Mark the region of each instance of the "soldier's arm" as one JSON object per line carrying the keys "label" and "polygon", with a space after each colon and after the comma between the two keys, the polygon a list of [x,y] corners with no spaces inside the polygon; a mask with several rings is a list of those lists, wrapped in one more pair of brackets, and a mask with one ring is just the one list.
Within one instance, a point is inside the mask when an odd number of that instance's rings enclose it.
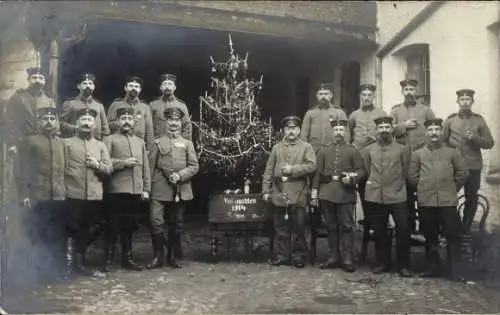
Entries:
{"label": "soldier's arm", "polygon": [[352,143],[354,139],[354,132],[356,125],[356,121],[354,113],[353,113],[349,116],[348,123],[348,129],[350,133],[350,140],[352,140],[348,143]]}
{"label": "soldier's arm", "polygon": [[458,192],[463,187],[467,180],[469,176],[469,170],[464,158],[458,149],[455,149],[453,154],[452,157],[452,162],[454,169],[454,179],[456,186]]}
{"label": "soldier's arm", "polygon": [[490,149],[494,146],[494,142],[490,129],[487,124],[483,117],[479,117],[478,120],[479,120],[478,133],[478,135],[474,134],[471,140],[472,141],[479,146],[480,149]]}
{"label": "soldier's arm", "polygon": [[193,144],[190,140],[187,144],[187,167],[177,172],[181,176],[181,181],[186,181],[188,180],[198,173],[199,169],[199,165],[195,149]]}
{"label": "soldier's arm", "polygon": [[150,175],[151,179],[153,177],[155,169],[157,166],[157,161],[159,157],[159,150],[157,141],[160,141],[158,140],[159,139],[155,140],[151,146],[149,154],[149,159]]}
{"label": "soldier's arm", "polygon": [[325,161],[324,152],[321,150],[320,150],[317,156],[317,164],[314,175],[312,181],[312,188],[315,189],[319,189],[320,187],[320,182],[321,172],[324,168],[324,159]]}
{"label": "soldier's arm", "polygon": [[275,166],[276,164],[276,144],[272,149],[267,161],[263,176],[262,185],[262,194],[268,194],[271,192],[273,175]]}
{"label": "soldier's arm", "polygon": [[304,159],[302,163],[297,165],[292,165],[291,168],[291,177],[294,178],[299,178],[310,174],[314,172],[316,168],[316,159],[315,152],[313,148],[310,144],[307,143],[305,149]]}
{"label": "soldier's arm", "polygon": [[412,156],[410,162],[410,164],[408,174],[408,183],[414,188],[416,188],[418,184],[420,175],[420,159],[419,154],[415,152]]}
{"label": "soldier's arm", "polygon": [[310,111],[307,111],[304,117],[302,122],[300,138],[304,141],[307,142],[309,142],[310,138],[310,133],[309,135],[310,129],[310,125],[311,115]]}
{"label": "soldier's arm", "polygon": [[109,127],[108,118],[107,118],[105,109],[103,105],[104,104],[100,104],[99,115],[100,115],[101,125],[101,131],[103,138],[106,136],[110,135],[110,131]]}
{"label": "soldier's arm", "polygon": [[365,176],[364,164],[363,163],[363,158],[359,150],[355,149],[354,150],[352,158],[353,171],[358,175],[353,178],[353,180],[352,184],[358,184]]}
{"label": "soldier's arm", "polygon": [[[122,170],[125,168],[125,163],[124,159],[121,159],[110,157],[111,164],[114,172]],[[108,136],[107,136],[102,140],[105,145],[110,155],[113,151],[113,144],[112,137]]]}
{"label": "soldier's arm", "polygon": [[403,177],[406,179],[404,180],[408,180],[408,175],[409,167],[412,155],[412,153],[409,145],[404,145],[401,156],[402,165],[403,173]]}
{"label": "soldier's arm", "polygon": [[30,188],[31,176],[36,175],[32,173],[32,161],[30,161],[31,153],[31,148],[29,138],[25,138],[19,142],[19,151],[20,166],[21,164],[19,175],[18,186],[20,199],[23,200],[30,197]]}
{"label": "soldier's arm", "polygon": [[371,147],[367,146],[360,151],[362,159],[363,159],[364,177],[362,180],[366,180],[369,178],[370,172],[371,159],[370,154],[370,148]]}
{"label": "soldier's arm", "polygon": [[113,169],[111,160],[109,152],[105,145],[101,142],[99,142],[101,149],[101,155],[99,163],[99,167],[100,168],[96,169],[96,172],[104,175],[111,174]]}
{"label": "soldier's arm", "polygon": [[9,148],[16,145],[17,142],[21,133],[21,127],[20,125],[22,120],[21,107],[24,106],[22,102],[18,91],[9,99],[6,105],[4,116],[4,125],[5,129],[2,135],[4,137],[7,148]]}
{"label": "soldier's arm", "polygon": [[72,136],[74,135],[77,129],[77,128],[76,124],[72,124],[71,122],[73,119],[72,115],[73,111],[71,104],[69,101],[65,101],[62,106],[62,110],[60,118],[60,127],[62,135],[67,137]]}
{"label": "soldier's arm", "polygon": [[153,125],[152,116],[150,106],[146,106],[145,115],[145,136],[144,141],[145,139],[146,149],[147,147],[148,151],[152,144],[154,136]]}
{"label": "soldier's arm", "polygon": [[119,130],[119,124],[117,120],[116,114],[117,108],[117,104],[118,103],[114,102],[109,107],[107,115],[110,132],[111,133],[113,133]]}
{"label": "soldier's arm", "polygon": [[143,147],[142,152],[143,158],[142,156],[143,162],[142,168],[143,174],[143,191],[148,192],[152,191],[151,190],[151,172],[149,164],[147,149],[146,148],[145,143],[143,143]]}
{"label": "soldier's arm", "polygon": [[393,119],[393,135],[397,138],[403,137],[405,136],[407,132],[405,124],[405,121],[401,122],[398,120],[398,116],[395,108],[392,108],[390,114],[390,115]]}
{"label": "soldier's arm", "polygon": [[442,139],[443,143],[444,143],[449,146],[450,146],[450,141],[449,143],[451,132],[451,125],[450,118],[449,118],[445,120],[443,124]]}

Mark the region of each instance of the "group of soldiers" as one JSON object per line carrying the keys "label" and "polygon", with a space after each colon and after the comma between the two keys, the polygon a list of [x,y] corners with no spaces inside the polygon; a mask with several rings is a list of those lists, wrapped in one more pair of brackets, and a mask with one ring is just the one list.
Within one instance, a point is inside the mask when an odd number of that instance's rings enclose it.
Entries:
{"label": "group of soldiers", "polygon": [[[376,86],[365,83],[359,87],[361,107],[348,117],[342,109],[332,104],[333,92],[331,85],[321,84],[317,91],[318,105],[306,112],[302,122],[298,116],[285,117],[282,122],[285,138],[273,147],[264,174],[262,190],[263,198],[274,206],[275,252],[269,263],[276,266],[291,264],[298,268],[304,267],[307,255],[304,226],[307,206],[319,207],[328,231],[329,259],[319,266],[323,269],[340,268],[347,272],[354,272],[354,213],[358,192],[363,208],[365,229],[373,227],[376,257],[375,274],[391,271],[391,256],[392,240],[388,231],[389,215],[394,220],[398,271],[402,277],[410,277],[410,242],[418,212],[419,230],[424,235],[428,269],[421,275],[433,277],[445,274],[453,278],[460,277],[460,242],[462,234],[469,233],[477,208],[482,166],[481,150],[492,148],[495,142],[483,117],[472,111],[475,92],[469,88],[456,91],[458,110],[444,120],[436,117],[430,106],[420,102],[416,95],[418,81],[406,78],[399,83],[404,99],[402,103],[393,106],[389,114],[373,103]],[[447,237],[448,268],[441,268],[438,237],[441,232]],[[463,187],[465,196],[465,205],[462,221],[457,210],[457,194]]]}
{"label": "group of soldiers", "polygon": [[[286,116],[282,122],[284,138],[273,147],[263,175],[262,198],[274,205],[275,249],[270,261],[272,265],[292,264],[299,268],[304,267],[307,254],[305,235],[306,208],[310,205],[320,208],[327,226],[330,256],[320,268],[341,268],[347,272],[354,272],[354,211],[358,192],[362,203],[366,226],[374,226],[377,264],[373,271],[379,274],[391,269],[390,253],[392,241],[388,239],[388,219],[391,214],[395,223],[398,270],[402,276],[410,276],[410,234],[414,229],[416,209],[425,238],[428,263],[427,276],[440,275],[438,234],[443,230],[447,238],[450,276],[458,260],[460,236],[469,232],[477,207],[482,165],[481,149],[491,149],[494,144],[489,128],[482,116],[472,111],[474,90],[463,89],[456,92],[459,110],[444,120],[436,118],[431,108],[416,99],[417,80],[406,79],[400,82],[404,102],[394,106],[389,114],[374,104],[376,86],[364,83],[359,89],[361,106],[348,117],[340,107],[333,104],[333,90],[330,84],[321,84],[317,90],[317,105],[306,113],[302,121],[298,116]],[[132,252],[133,233],[137,230],[138,213],[145,210],[149,213],[153,258],[146,268],[157,268],[166,264],[178,268],[182,259],[181,233],[185,201],[193,199],[190,179],[198,173],[199,165],[191,137],[192,128],[187,105],[175,96],[176,75],[165,74],[160,77],[162,96],[147,105],[138,98],[144,81],[134,76],[127,78],[124,86],[125,96],[114,101],[107,110],[92,96],[97,83],[94,75],[87,73],[81,75],[76,85],[80,92],[75,98],[64,102],[60,114],[53,100],[44,93],[46,77],[39,68],[29,68],[28,73],[29,87],[16,92],[7,104],[2,133],[15,169],[19,197],[24,208],[29,210],[33,240],[51,246],[64,239],[66,271],[86,275],[85,252],[95,236],[95,222],[104,218],[106,233],[104,271],[108,271],[113,261],[116,243],[120,238],[123,267],[139,271],[145,268],[135,262]],[[465,208],[462,223],[457,212],[457,193],[463,186],[465,193]]]}
{"label": "group of soldiers", "polygon": [[[198,160],[191,138],[191,122],[186,104],[175,96],[176,75],[166,73],[160,77],[162,95],[149,105],[139,99],[143,82],[139,77],[129,76],[124,83],[125,97],[114,100],[106,113],[103,105],[93,98],[96,82],[95,75],[83,73],[76,84],[80,92],[75,98],[65,101],[60,112],[54,102],[44,91],[46,77],[40,68],[29,68],[28,73],[29,87],[16,92],[9,101],[5,109],[2,134],[8,149],[8,155],[13,162],[19,200],[27,214],[26,229],[33,243],[47,248],[65,264],[65,274],[92,274],[86,267],[85,253],[99,232],[99,222],[105,222],[105,256],[103,260],[103,270],[108,271],[113,262],[116,242],[121,241],[122,267],[141,271],[144,267],[135,262],[132,252],[132,240],[142,211],[148,210],[154,256],[147,268],[158,268],[166,263],[175,268],[181,268],[182,251],[181,240],[184,202],[193,198],[190,180],[198,171]],[[54,250],[59,243],[61,250]]]}

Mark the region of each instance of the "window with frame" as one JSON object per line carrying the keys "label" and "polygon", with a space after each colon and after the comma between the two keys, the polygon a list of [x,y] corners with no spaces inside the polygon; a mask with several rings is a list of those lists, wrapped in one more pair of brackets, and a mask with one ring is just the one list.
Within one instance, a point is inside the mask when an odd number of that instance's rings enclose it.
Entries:
{"label": "window with frame", "polygon": [[427,44],[422,44],[420,45],[416,45],[409,51],[405,54],[405,58],[407,70],[406,72],[408,78],[418,80],[417,93],[417,98],[421,99],[425,104],[430,105],[430,97],[431,93],[430,88],[430,75],[429,52],[429,48]]}

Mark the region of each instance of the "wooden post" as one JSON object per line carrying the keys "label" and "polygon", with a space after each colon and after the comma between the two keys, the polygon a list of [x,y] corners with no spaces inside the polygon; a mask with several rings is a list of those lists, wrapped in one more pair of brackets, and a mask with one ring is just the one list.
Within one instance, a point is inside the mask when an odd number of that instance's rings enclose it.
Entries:
{"label": "wooden post", "polygon": [[60,57],[59,46],[57,39],[53,39],[50,44],[50,54],[49,69],[50,83],[50,87],[49,87],[51,95],[55,102],[55,104],[58,104],[58,99],[59,93],[58,89],[59,81],[59,61]]}

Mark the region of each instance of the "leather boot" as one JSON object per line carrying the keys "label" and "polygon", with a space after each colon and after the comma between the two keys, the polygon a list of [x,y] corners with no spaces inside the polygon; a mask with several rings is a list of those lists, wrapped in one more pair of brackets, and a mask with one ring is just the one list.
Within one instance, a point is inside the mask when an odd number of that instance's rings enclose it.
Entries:
{"label": "leather boot", "polygon": [[182,261],[183,259],[183,254],[181,232],[176,232],[174,248],[174,254],[177,259],[178,260]]}
{"label": "leather boot", "polygon": [[65,251],[65,275],[66,277],[70,276],[73,272],[74,271],[75,253],[75,239],[71,237],[66,238]]}
{"label": "leather boot", "polygon": [[131,231],[126,233],[121,234],[122,256],[122,268],[123,268],[136,271],[142,271],[144,268],[136,263],[133,258],[132,249],[132,235]]}
{"label": "leather boot", "polygon": [[153,248],[153,258],[151,262],[146,267],[146,268],[151,269],[162,267],[163,267],[164,263],[163,237],[163,233],[158,233],[156,234],[152,234],[151,236]]}
{"label": "leather boot", "polygon": [[115,247],[116,241],[108,241],[107,245],[106,245],[104,261],[103,268],[103,272],[109,272],[110,270],[110,268],[113,264],[115,252]]}
{"label": "leather boot", "polygon": [[175,248],[178,242],[180,248],[180,234],[175,232],[170,232],[170,230],[168,234],[167,247],[167,264],[172,267],[175,268],[182,268],[182,266],[178,261],[177,263],[177,258],[175,254]]}
{"label": "leather boot", "polygon": [[83,251],[78,251],[75,256],[74,267],[73,269],[76,274],[84,276],[91,276],[94,274],[84,266],[84,255]]}

